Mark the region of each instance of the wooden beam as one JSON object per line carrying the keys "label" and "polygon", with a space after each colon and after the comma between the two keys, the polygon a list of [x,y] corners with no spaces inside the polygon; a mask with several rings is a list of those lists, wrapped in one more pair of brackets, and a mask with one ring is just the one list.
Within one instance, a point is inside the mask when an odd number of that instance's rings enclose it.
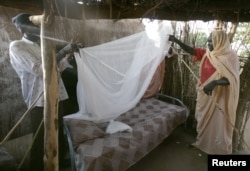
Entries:
{"label": "wooden beam", "polygon": [[[250,5],[249,0],[205,0],[201,1],[193,0],[177,0],[173,1],[167,1],[156,10],[155,16],[157,19],[174,20],[178,21],[199,20],[208,21],[211,20],[217,20],[246,22],[250,22]],[[98,19],[110,19],[110,15],[114,19],[139,18],[143,16],[150,8],[145,6],[132,6],[130,2],[128,5],[123,8],[119,7],[116,3],[112,3],[112,10],[110,10],[110,4],[102,3],[98,5],[88,5],[84,6],[86,17],[86,19],[93,19],[97,18],[97,15],[93,15],[98,12]],[[55,10],[55,15],[61,15],[65,17],[76,19],[82,19],[82,15],[83,5],[82,7],[72,0],[73,1],[68,0],[64,1],[54,1],[57,5],[58,9]],[[41,10],[43,9],[43,5],[41,3],[42,0],[1,0],[0,5],[3,6],[7,6],[19,9],[26,10],[27,12],[32,11],[32,13],[41,14]],[[65,12],[65,4],[67,7],[67,12]]]}
{"label": "wooden beam", "polygon": [[43,7],[42,2],[44,1],[40,0],[1,0],[0,2],[0,6],[9,7],[11,8],[23,10],[28,13],[35,14],[41,14],[43,11]]}
{"label": "wooden beam", "polygon": [[[44,150],[44,165],[45,171],[59,171],[58,150],[59,152],[58,146],[59,142],[58,141],[58,105],[59,101],[58,92],[59,88],[58,83],[59,82],[55,56],[55,46],[53,41],[46,39],[42,39],[42,56],[44,76],[44,102],[45,100],[44,109]],[[42,21],[42,35],[45,35],[47,37],[55,37],[55,32],[53,24],[54,22],[54,18],[52,0],[44,0],[45,7],[44,10],[44,17]]]}

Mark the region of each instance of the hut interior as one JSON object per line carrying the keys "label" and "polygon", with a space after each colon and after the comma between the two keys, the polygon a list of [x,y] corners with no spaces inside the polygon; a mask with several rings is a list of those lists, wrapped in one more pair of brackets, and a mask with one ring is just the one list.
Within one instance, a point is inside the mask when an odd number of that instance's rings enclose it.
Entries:
{"label": "hut interior", "polygon": [[[0,87],[0,137],[1,142],[27,109],[22,98],[20,82],[9,61],[9,43],[13,40],[20,38],[21,35],[16,30],[11,21],[12,17],[21,12],[25,12],[35,15],[39,15],[43,13],[46,6],[44,3],[48,2],[52,3],[56,20],[55,30],[57,30],[55,37],[58,40],[62,40],[65,42],[80,42],[87,46],[92,46],[116,39],[141,31],[142,27],[140,20],[142,18],[165,20],[187,24],[190,21],[195,21],[200,20],[204,22],[215,21],[219,21],[222,23],[231,23],[237,27],[241,23],[248,23],[250,20],[250,5],[249,0],[150,0],[62,0],[58,1],[42,0],[0,0],[0,15],[1,19],[0,24],[0,76],[1,80]],[[195,101],[195,81],[186,67],[176,58],[171,58],[166,60],[166,66],[165,70],[168,74],[165,78],[162,90],[163,93],[179,98],[187,105],[190,110],[190,116],[187,121],[186,126],[191,132],[195,132],[195,121],[194,117]],[[250,97],[248,96],[250,89],[249,83],[250,74],[249,70],[250,62],[249,53],[247,57],[241,58],[241,65],[242,69],[241,76],[241,84],[239,105],[237,111],[237,116],[236,125],[239,131],[234,135],[234,148],[235,152],[249,152],[250,140],[250,123],[249,119],[250,113],[249,107]],[[28,147],[26,140],[31,138],[30,134],[29,117],[23,120],[11,136],[6,148],[15,151],[15,160],[19,162],[22,161],[23,153]],[[186,63],[193,69],[197,69],[192,64],[191,59],[187,59]],[[23,145],[16,147],[16,141]],[[184,26],[181,34],[185,35]],[[244,145],[246,141],[248,146]],[[99,37],[103,37],[100,41]],[[186,87],[192,87],[187,89]]]}

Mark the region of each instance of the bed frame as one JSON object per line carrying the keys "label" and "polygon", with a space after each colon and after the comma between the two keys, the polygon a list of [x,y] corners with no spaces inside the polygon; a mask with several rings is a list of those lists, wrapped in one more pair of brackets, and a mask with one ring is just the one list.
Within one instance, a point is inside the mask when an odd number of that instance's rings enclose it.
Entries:
{"label": "bed frame", "polygon": [[[108,123],[97,124],[91,123],[88,121],[66,118],[64,118],[64,131],[67,137],[69,152],[71,163],[71,171],[84,171],[115,170],[120,171],[125,170],[136,163],[151,151],[167,137],[168,137],[175,128],[180,124],[184,124],[189,115],[189,111],[185,104],[179,99],[169,96],[161,94],[157,94],[154,97],[146,99],[142,99],[134,108],[118,117],[117,120],[125,123],[132,127],[133,131],[131,132],[120,132],[112,134],[105,134],[105,129]],[[88,135],[81,135],[85,131],[89,133],[93,132],[93,138]],[[83,136],[86,140],[78,140]],[[86,125],[91,125],[87,127]]]}

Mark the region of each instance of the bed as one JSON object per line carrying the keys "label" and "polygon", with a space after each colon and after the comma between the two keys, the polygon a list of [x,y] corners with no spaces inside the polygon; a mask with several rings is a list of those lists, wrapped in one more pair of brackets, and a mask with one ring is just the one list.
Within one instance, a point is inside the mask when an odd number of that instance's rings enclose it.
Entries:
{"label": "bed", "polygon": [[122,171],[127,169],[136,163],[151,151],[165,139],[169,136],[174,129],[181,124],[184,124],[189,114],[189,111],[185,105],[179,99],[161,94],[156,94],[155,96],[141,100],[135,107],[119,116],[116,120],[125,123],[131,127],[133,131],[127,131],[110,134],[104,133],[108,123],[96,123],[89,121],[78,119],[68,116],[64,120],[64,129],[68,140],[72,171],[100,171],[104,170],[113,171]]}
{"label": "bed", "polygon": [[[96,46],[79,49],[79,53],[75,53],[75,58],[77,63],[78,81],[78,89],[77,97],[80,109],[77,114],[68,115],[64,117],[64,127],[68,142],[71,160],[72,171],[122,171],[126,170],[140,160],[162,142],[179,125],[185,123],[189,113],[187,107],[178,99],[166,95],[160,94],[164,79],[165,74],[165,57],[171,44],[168,42],[166,37],[171,31],[172,26],[164,22],[149,22],[144,31],[106,43]],[[112,124],[117,123],[124,123],[126,128],[114,133],[109,133],[108,129]],[[102,122],[94,122],[90,120],[100,117],[104,119],[112,117],[118,113],[115,117],[114,121]],[[151,37],[148,31],[150,27],[150,33],[155,33],[156,36]],[[85,110],[87,104],[91,110]],[[93,115],[93,118],[89,117]]]}

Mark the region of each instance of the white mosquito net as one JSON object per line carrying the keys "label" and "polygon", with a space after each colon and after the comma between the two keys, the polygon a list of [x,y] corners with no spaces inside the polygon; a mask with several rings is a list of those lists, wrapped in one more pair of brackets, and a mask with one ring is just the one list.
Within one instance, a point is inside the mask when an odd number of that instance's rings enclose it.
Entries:
{"label": "white mosquito net", "polygon": [[170,46],[170,42],[168,42],[168,35],[172,33],[172,28],[170,22],[166,21],[156,21],[146,22],[144,31],[119,39],[99,45],[80,49],[79,53],[75,53],[78,69],[78,79],[77,92],[79,107],[79,112],[76,114],[82,118],[80,119],[90,120],[96,122],[104,122],[115,119],[118,116],[134,107],[140,100],[146,91],[155,72],[158,66],[165,57]]}

